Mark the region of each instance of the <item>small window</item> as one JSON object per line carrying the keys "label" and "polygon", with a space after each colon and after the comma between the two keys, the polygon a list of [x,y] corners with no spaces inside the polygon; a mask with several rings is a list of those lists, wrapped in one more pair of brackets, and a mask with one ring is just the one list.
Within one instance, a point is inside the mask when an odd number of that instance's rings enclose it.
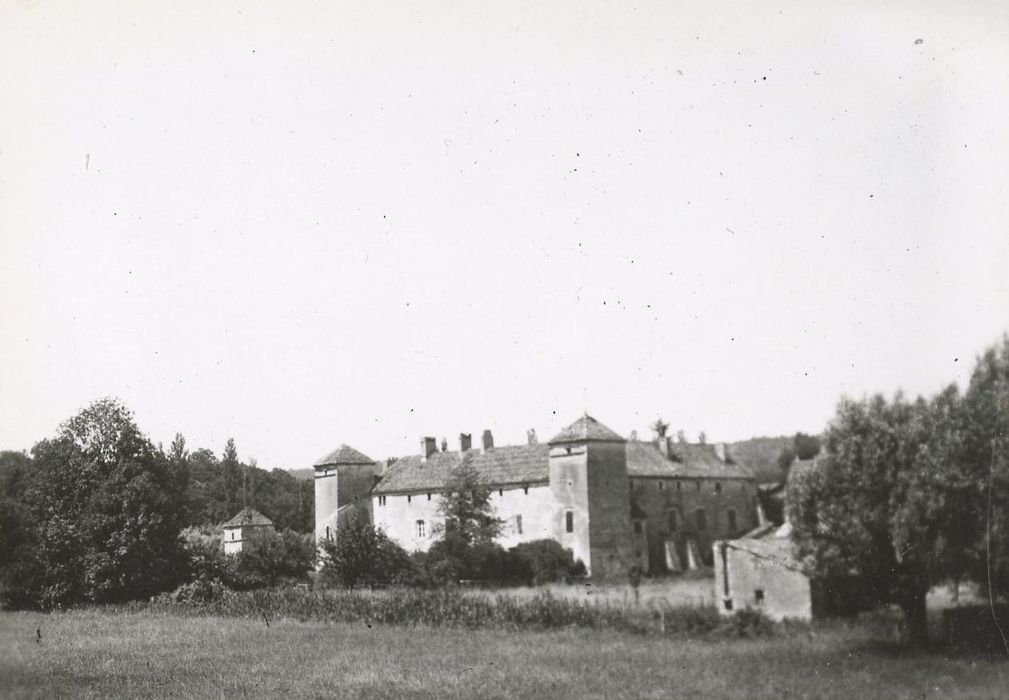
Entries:
{"label": "small window", "polygon": [[432,495],[429,491],[426,495],[427,495],[427,500],[430,501],[431,501]]}
{"label": "small window", "polygon": [[426,533],[426,528],[424,520],[416,520],[416,528],[417,538],[425,539]]}
{"label": "small window", "polygon": [[671,509],[667,513],[668,528],[670,532],[676,532],[678,528],[678,511]]}
{"label": "small window", "polygon": [[326,526],[325,531],[325,539],[328,539],[327,540],[331,539],[331,533],[330,526]]}
{"label": "small window", "polygon": [[523,534],[522,520],[522,516],[520,514],[515,516],[515,526],[516,534]]}
{"label": "small window", "polygon": [[696,524],[697,530],[701,531],[706,530],[707,526],[706,512],[704,508],[699,508],[696,512]]}
{"label": "small window", "polygon": [[729,509],[727,513],[728,527],[730,533],[737,531],[737,515],[735,509]]}
{"label": "small window", "polygon": [[569,510],[565,513],[566,523],[566,533],[572,533],[574,529],[574,515],[573,511]]}
{"label": "small window", "polygon": [[523,486],[523,489],[524,495],[528,495],[529,491],[529,487],[526,485],[527,486]]}
{"label": "small window", "polygon": [[643,526],[641,521],[634,521],[633,525],[634,533],[637,534],[642,534],[643,530]]}
{"label": "small window", "polygon": [[727,598],[725,599],[724,600],[724,606],[727,611],[732,611],[733,609],[733,603],[732,599],[728,598]]}
{"label": "small window", "polygon": [[412,497],[411,495],[407,495],[407,502],[410,503],[412,502]]}
{"label": "small window", "polygon": [[716,482],[715,485],[715,489],[714,489],[716,494],[720,494],[722,490],[722,487],[720,482]]}
{"label": "small window", "polygon": [[498,489],[499,498],[503,496],[503,489]]}
{"label": "small window", "polygon": [[661,480],[659,480],[658,485],[659,490],[664,490],[665,488],[665,481]]}
{"label": "small window", "polygon": [[754,592],[755,603],[759,605],[764,603],[765,598],[765,593],[763,589],[756,589]]}
{"label": "small window", "polygon": [[682,484],[681,482],[677,482],[676,485],[676,489],[677,491],[681,491],[682,489]]}

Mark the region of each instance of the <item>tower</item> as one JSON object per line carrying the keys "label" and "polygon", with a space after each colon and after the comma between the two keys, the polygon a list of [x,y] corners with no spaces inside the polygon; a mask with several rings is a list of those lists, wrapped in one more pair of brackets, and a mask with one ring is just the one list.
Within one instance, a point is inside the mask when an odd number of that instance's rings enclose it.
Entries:
{"label": "tower", "polygon": [[625,439],[586,413],[549,441],[549,478],[551,491],[558,506],[554,530],[561,545],[571,549],[577,559],[581,559],[594,578],[626,578],[631,564],[630,500]]}
{"label": "tower", "polygon": [[315,535],[316,543],[335,538],[339,524],[354,512],[363,509],[370,522],[372,517],[370,493],[375,484],[376,466],[374,461],[350,446],[340,445],[337,449],[319,460],[314,464],[315,510]]}

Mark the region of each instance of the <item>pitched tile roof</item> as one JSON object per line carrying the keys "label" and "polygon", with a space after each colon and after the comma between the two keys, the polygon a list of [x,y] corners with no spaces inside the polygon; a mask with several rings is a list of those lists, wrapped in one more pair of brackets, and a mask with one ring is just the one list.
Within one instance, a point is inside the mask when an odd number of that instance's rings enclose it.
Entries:
{"label": "pitched tile roof", "polygon": [[249,507],[245,507],[232,518],[222,525],[226,528],[232,527],[253,526],[273,526],[273,522],[255,509]]}
{"label": "pitched tile roof", "polygon": [[563,429],[548,442],[554,444],[591,441],[625,442],[624,438],[586,413],[572,424]]}
{"label": "pitched tile roof", "polygon": [[666,459],[655,442],[631,441],[627,443],[627,467],[629,476],[681,478],[753,478],[752,473],[744,466],[721,460],[717,457],[714,445],[679,443],[670,443],[670,458]]}
{"label": "pitched tile roof", "polygon": [[316,461],[314,465],[316,467],[331,465],[370,464],[374,464],[376,460],[373,460],[352,447],[342,444],[338,448]]}
{"label": "pitched tile roof", "polygon": [[[377,494],[418,491],[437,491],[443,489],[452,472],[464,459],[475,468],[489,487],[547,482],[549,473],[549,446],[541,444],[496,447],[488,451],[468,450],[462,458],[459,452],[437,452],[425,461],[420,454],[401,458],[391,464],[380,482],[372,491]],[[673,459],[666,459],[654,442],[631,441],[626,443],[628,475],[641,477],[749,479],[753,476],[744,466],[719,461],[712,445],[672,444]]]}
{"label": "pitched tile roof", "polygon": [[444,487],[454,469],[464,461],[474,467],[487,485],[494,486],[541,482],[548,479],[549,446],[541,444],[496,447],[486,451],[473,449],[461,454],[456,451],[436,452],[425,461],[420,454],[401,458],[389,465],[383,478],[373,490],[374,493],[438,490]]}

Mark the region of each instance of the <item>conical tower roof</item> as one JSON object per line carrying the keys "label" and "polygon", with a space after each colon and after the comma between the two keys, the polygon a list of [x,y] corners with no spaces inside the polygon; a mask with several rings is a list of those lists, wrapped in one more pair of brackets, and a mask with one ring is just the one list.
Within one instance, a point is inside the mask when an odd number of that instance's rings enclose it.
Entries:
{"label": "conical tower roof", "polygon": [[367,465],[374,464],[376,461],[368,457],[354,448],[343,444],[336,449],[315,462],[314,467],[318,467],[334,465]]}
{"label": "conical tower roof", "polygon": [[550,440],[549,444],[557,444],[593,441],[602,442],[627,442],[624,438],[586,413],[573,423],[562,430]]}

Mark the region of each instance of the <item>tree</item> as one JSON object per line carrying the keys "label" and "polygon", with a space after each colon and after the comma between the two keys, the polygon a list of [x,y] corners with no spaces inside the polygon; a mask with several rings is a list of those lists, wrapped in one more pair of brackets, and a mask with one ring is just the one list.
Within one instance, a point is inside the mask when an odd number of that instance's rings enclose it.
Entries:
{"label": "tree", "polygon": [[1009,336],[1004,336],[999,342],[984,352],[978,359],[959,407],[957,461],[964,474],[964,499],[969,502],[965,526],[969,530],[967,552],[969,576],[995,597],[1009,597],[1009,434]]}
{"label": "tree", "polygon": [[503,523],[494,516],[493,506],[490,501],[492,490],[484,484],[479,474],[469,461],[463,461],[452,472],[445,486],[445,491],[440,500],[439,511],[444,518],[444,539],[453,539],[465,547],[492,542],[500,533]]}
{"label": "tree", "polygon": [[56,438],[39,442],[32,450],[35,475],[24,499],[36,519],[32,524],[33,547],[23,550],[9,596],[20,604],[44,606],[82,602],[116,602],[139,598],[173,587],[180,568],[181,550],[178,536],[184,519],[185,472],[180,472],[139,430],[130,411],[114,398],[96,401],[60,426]]}
{"label": "tree", "polygon": [[659,438],[665,437],[669,427],[669,424],[660,417],[651,425],[652,429]]}
{"label": "tree", "polygon": [[799,432],[794,435],[790,444],[784,447],[779,455],[777,463],[783,475],[787,476],[790,466],[795,459],[804,460],[808,460],[813,458],[819,454],[821,447],[820,439],[815,436],[810,436]]}
{"label": "tree", "polygon": [[382,531],[372,525],[364,512],[358,511],[340,525],[336,539],[324,541],[321,546],[323,564],[321,575],[324,581],[331,581],[348,588],[363,584],[389,584],[412,568],[408,555]]}
{"label": "tree", "polygon": [[826,454],[815,469],[790,486],[787,499],[793,535],[814,576],[828,581],[856,578],[883,602],[899,604],[904,613],[913,642],[927,642],[926,595],[932,586],[949,578],[962,563],[956,525],[963,517],[963,502],[954,496],[963,483],[951,466],[956,392],[953,387],[929,402],[921,399],[909,403],[899,393],[891,402],[878,395],[861,401],[842,399],[824,437]]}
{"label": "tree", "polygon": [[221,461],[222,477],[224,496],[224,506],[227,513],[227,517],[231,517],[238,509],[242,481],[241,476],[241,467],[239,463],[237,452],[233,438],[228,438]]}

